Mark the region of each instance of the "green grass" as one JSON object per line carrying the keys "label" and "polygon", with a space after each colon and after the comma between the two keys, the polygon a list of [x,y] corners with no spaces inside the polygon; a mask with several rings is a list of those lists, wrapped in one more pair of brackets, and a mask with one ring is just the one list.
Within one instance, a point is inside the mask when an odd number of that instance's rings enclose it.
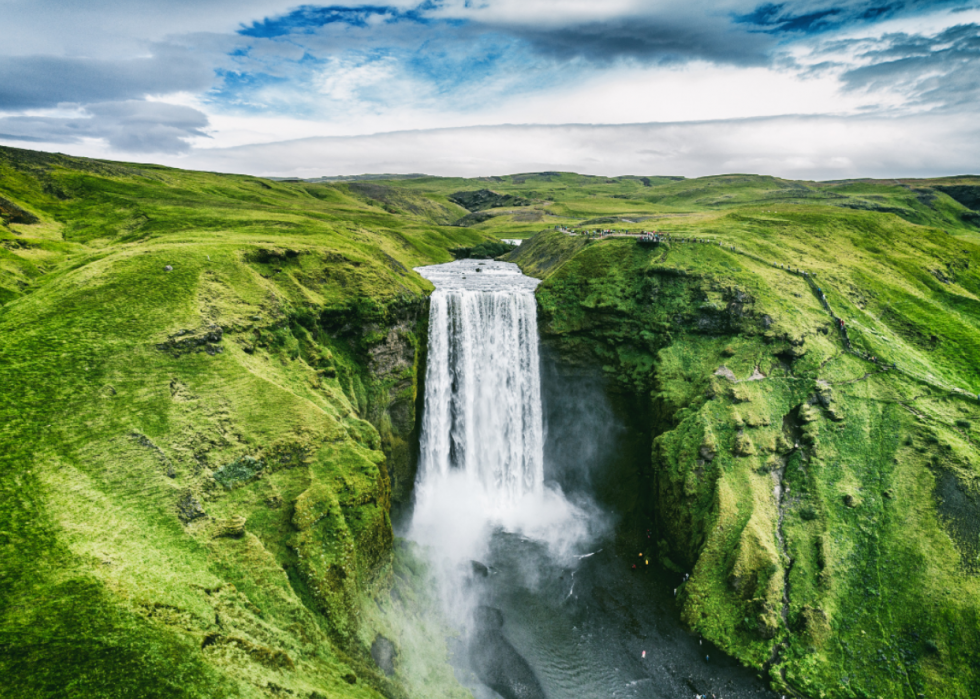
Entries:
{"label": "green grass", "polygon": [[[980,251],[971,204],[976,178],[816,183],[749,175],[702,178],[595,177],[565,173],[535,173],[474,180],[429,177],[366,182],[294,183],[0,149],[0,196],[37,216],[39,222],[0,224],[0,692],[5,697],[465,696],[446,663],[445,631],[432,619],[426,572],[412,550],[393,543],[389,507],[410,496],[420,361],[430,286],[411,267],[451,260],[453,248],[492,248],[499,238],[529,239],[508,257],[545,281],[538,290],[543,332],[556,339],[568,360],[596,363],[620,389],[649,402],[653,438],[648,491],[635,498],[657,518],[661,561],[693,574],[678,597],[685,622],[748,664],[768,671],[778,689],[834,697],[966,697],[978,689],[978,541],[973,541],[979,478],[972,428],[980,419],[980,404],[951,389],[980,393]],[[558,224],[574,228],[655,229],[722,242],[642,248],[629,240],[588,241],[553,231]],[[856,350],[899,365],[887,373],[844,349],[829,316],[805,280],[772,264],[808,268],[846,324]],[[450,196],[481,188],[532,202],[471,215]],[[368,649],[379,633],[399,648],[398,673],[390,679],[375,666]]]}
{"label": "green grass", "polygon": [[[4,462],[0,478],[0,677],[4,696],[267,696],[278,687],[301,696],[405,696],[403,686],[379,673],[360,637],[362,598],[386,590],[392,575],[390,508],[392,480],[410,478],[410,453],[402,445],[413,434],[418,341],[429,284],[409,268],[453,259],[449,248],[480,244],[487,235],[391,213],[337,185],[285,185],[248,178],[104,163],[4,149],[0,151],[0,191],[41,218],[40,224],[4,226],[0,323],[0,437]],[[371,362],[372,350],[388,342],[401,351],[408,363]],[[230,488],[220,478],[250,458],[263,465]],[[177,515],[189,507],[202,515],[185,522]]]}
{"label": "green grass", "polygon": [[[978,454],[967,428],[980,417],[977,365],[980,315],[975,305],[980,248],[965,235],[955,237],[894,214],[792,204],[775,215],[751,206],[676,224],[675,234],[709,238],[737,248],[680,242],[648,249],[622,238],[591,242],[569,250],[574,237],[544,231],[510,257],[545,279],[538,292],[543,315],[542,328],[573,361],[599,363],[621,390],[648,396],[654,421],[649,510],[659,529],[661,561],[692,575],[679,594],[684,622],[749,665],[768,670],[776,688],[809,696],[870,697],[966,697],[978,687],[978,542],[971,523],[980,522]],[[773,262],[811,270],[836,312],[846,318],[854,348],[900,366],[890,372],[845,349],[830,317],[802,277],[772,266]],[[974,504],[954,512],[945,507],[938,482],[950,478]],[[951,270],[942,282],[931,270]]]}

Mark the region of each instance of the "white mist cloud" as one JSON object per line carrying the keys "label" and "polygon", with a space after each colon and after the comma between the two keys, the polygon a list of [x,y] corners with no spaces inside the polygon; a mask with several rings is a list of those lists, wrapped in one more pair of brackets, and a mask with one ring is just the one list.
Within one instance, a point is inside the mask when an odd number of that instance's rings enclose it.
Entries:
{"label": "white mist cloud", "polygon": [[[80,155],[125,159],[141,153],[188,153],[174,164],[289,175],[424,170],[447,175],[560,167],[585,170],[698,173],[768,168],[785,175],[832,176],[978,170],[973,122],[980,121],[980,9],[956,0],[941,3],[804,0],[767,4],[752,0],[614,0],[606,2],[532,0],[355,1],[329,7],[277,0],[175,0],[69,3],[52,0],[0,0],[6,31],[0,51],[0,143],[59,150],[67,143]],[[297,144],[295,140],[316,137],[335,139]],[[919,121],[894,118],[919,113]]]}
{"label": "white mist cloud", "polygon": [[546,170],[563,170],[605,175],[631,174],[699,176],[731,172],[762,173],[801,179],[834,179],[860,177],[933,176],[975,171],[980,160],[980,124],[969,115],[926,114],[897,118],[847,117],[779,117],[698,122],[619,125],[503,126],[397,132],[363,136],[319,138],[209,150],[198,149],[184,157],[169,158],[171,165],[261,175],[309,177],[368,172],[406,173],[423,171],[435,175],[477,176]]}

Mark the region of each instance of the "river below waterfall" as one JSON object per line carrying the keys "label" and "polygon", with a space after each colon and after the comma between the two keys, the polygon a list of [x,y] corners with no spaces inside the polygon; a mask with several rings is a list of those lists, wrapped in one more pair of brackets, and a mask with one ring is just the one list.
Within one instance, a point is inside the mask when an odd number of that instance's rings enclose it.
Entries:
{"label": "river below waterfall", "polygon": [[581,393],[549,411],[542,406],[542,372],[534,294],[538,281],[522,275],[516,265],[491,261],[464,260],[417,270],[437,287],[431,302],[428,354],[418,476],[413,511],[401,534],[420,543],[430,559],[446,616],[461,634],[454,654],[457,677],[480,699],[537,699],[633,697],[691,697],[701,694],[732,698],[776,696],[752,673],[682,628],[673,594],[676,575],[660,570],[653,559],[627,557],[614,543],[615,520],[591,497],[589,470],[604,462],[598,456],[621,432],[603,409],[601,392]]}

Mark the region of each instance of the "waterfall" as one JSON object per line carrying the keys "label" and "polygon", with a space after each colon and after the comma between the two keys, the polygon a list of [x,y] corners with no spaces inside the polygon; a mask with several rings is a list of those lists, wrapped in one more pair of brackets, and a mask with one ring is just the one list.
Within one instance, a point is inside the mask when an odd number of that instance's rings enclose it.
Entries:
{"label": "waterfall", "polygon": [[423,485],[429,478],[445,476],[454,468],[473,476],[499,505],[515,502],[525,495],[540,490],[543,484],[543,435],[535,300],[531,290],[517,286],[498,290],[438,289],[431,298],[428,359],[420,460],[420,481]]}
{"label": "waterfall", "polygon": [[572,555],[587,537],[588,515],[566,499],[558,486],[544,479],[544,435],[535,291],[538,280],[522,275],[516,265],[492,261],[463,260],[417,270],[437,287],[431,297],[425,390],[420,439],[420,458],[415,490],[415,506],[407,537],[424,546],[438,581],[440,598],[450,619],[464,628],[473,621],[480,590],[472,585],[473,561],[487,560],[494,537],[515,535],[525,541],[533,541],[562,558]]}
{"label": "waterfall", "polygon": [[[557,482],[544,480],[544,427],[535,292],[538,280],[523,276],[515,264],[464,260],[416,270],[436,287],[430,302],[428,351],[414,512],[406,535],[424,551],[444,616],[459,631],[466,650],[456,658],[485,685],[474,696],[487,696],[487,686],[505,699],[545,699],[534,669],[507,637],[504,614],[496,606],[504,601],[493,592],[497,580],[509,580],[525,591],[560,589],[560,604],[570,604],[576,587],[570,591],[560,571],[575,570],[581,563],[583,550],[604,520],[589,503],[568,501]],[[506,623],[521,626],[519,613]]]}
{"label": "waterfall", "polygon": [[418,484],[421,489],[456,472],[480,485],[491,505],[501,509],[543,489],[543,431],[535,299],[533,292],[537,281],[521,275],[515,264],[463,261],[418,270],[438,287],[431,297],[428,353]]}

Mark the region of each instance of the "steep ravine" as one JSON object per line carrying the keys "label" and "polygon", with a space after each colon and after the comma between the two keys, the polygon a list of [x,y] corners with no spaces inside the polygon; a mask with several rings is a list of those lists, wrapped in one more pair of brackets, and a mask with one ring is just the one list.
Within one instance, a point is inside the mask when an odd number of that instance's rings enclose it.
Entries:
{"label": "steep ravine", "polygon": [[[880,183],[808,183],[806,200],[793,199],[801,183],[744,175],[688,180],[584,177],[561,172],[498,179],[493,188],[534,203],[470,226],[446,226],[464,211],[446,198],[464,184],[436,178],[369,186],[275,181],[0,148],[0,696],[11,697],[274,699],[468,697],[453,675],[459,640],[438,616],[431,572],[418,548],[394,537],[391,519],[410,501],[415,478],[429,286],[413,268],[451,261],[450,252],[556,225],[656,226],[674,234],[673,243],[655,247],[546,231],[521,245],[514,259],[538,278],[548,473],[570,495],[598,499],[619,537],[556,568],[547,553],[515,537],[497,539],[501,572],[541,561],[538,588],[513,575],[488,576],[513,645],[563,697],[582,687],[605,699],[612,681],[643,697],[655,686],[668,697],[714,690],[732,678],[756,697],[761,672],[784,694],[810,697],[959,699],[980,692],[980,459],[975,432],[980,420],[980,253],[971,212],[945,194]],[[633,208],[656,216],[634,225],[607,215]]]}
{"label": "steep ravine", "polygon": [[[767,271],[733,266],[724,251],[675,245],[649,251],[630,241],[600,241],[570,250],[562,234],[545,232],[527,246],[528,271],[545,278],[538,291],[543,339],[564,362],[602,373],[608,398],[627,427],[624,440],[651,441],[650,455],[625,466],[618,503],[622,546],[643,546],[648,528],[656,538],[659,563],[678,586],[676,603],[685,624],[749,666],[767,673],[777,691],[800,696],[959,696],[960,688],[976,686],[980,671],[962,644],[977,635],[976,612],[957,597],[937,604],[933,579],[909,566],[911,560],[931,560],[931,574],[951,584],[973,586],[956,565],[948,574],[936,572],[957,541],[956,519],[934,513],[940,493],[929,482],[964,458],[949,412],[972,410],[953,395],[928,419],[895,405],[893,395],[923,395],[898,374],[867,368],[869,360],[847,357],[830,320],[801,282],[798,290]],[[521,265],[521,249],[508,258]]]}

